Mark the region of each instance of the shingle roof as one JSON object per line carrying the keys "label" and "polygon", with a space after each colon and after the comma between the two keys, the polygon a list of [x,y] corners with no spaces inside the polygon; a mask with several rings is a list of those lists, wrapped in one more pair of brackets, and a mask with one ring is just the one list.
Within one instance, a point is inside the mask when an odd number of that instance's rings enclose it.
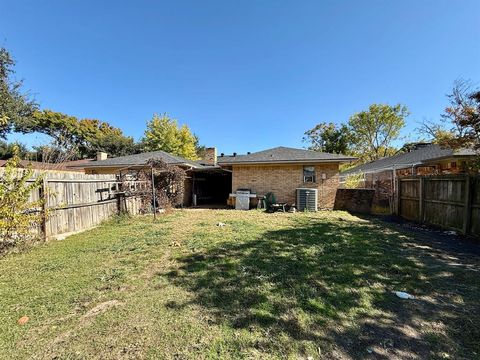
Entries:
{"label": "shingle roof", "polygon": [[285,147],[278,147],[274,148],[245,155],[227,156],[221,156],[216,158],[219,165],[239,164],[260,163],[286,163],[297,162],[301,163],[316,162],[343,162],[355,160],[356,158],[339,154],[335,154],[325,153],[308,150]]}
{"label": "shingle roof", "polygon": [[406,153],[402,153],[389,157],[380,159],[369,163],[363,164],[347,170],[341,173],[342,175],[365,172],[373,172],[393,169],[394,167],[398,169],[428,163],[429,161],[452,157],[467,157],[476,155],[474,150],[466,149],[453,150],[453,149],[442,148],[436,144],[431,144]]}
{"label": "shingle roof", "polygon": [[[26,168],[31,167],[32,169],[47,170],[70,171],[76,172],[81,171],[78,165],[82,165],[91,160],[83,159],[82,160],[70,161],[58,163],[52,163],[40,162],[28,160],[20,160],[19,168]],[[0,167],[4,167],[8,160],[0,160]]]}
{"label": "shingle roof", "polygon": [[178,156],[172,155],[166,152],[162,151],[156,151],[152,152],[148,152],[137,154],[125,156],[110,158],[103,160],[97,161],[93,161],[82,166],[86,168],[97,167],[116,167],[121,166],[126,167],[133,166],[146,165],[149,160],[152,159],[162,160],[168,164],[173,165],[183,165],[195,167],[200,167],[203,166],[194,161],[188,160]]}

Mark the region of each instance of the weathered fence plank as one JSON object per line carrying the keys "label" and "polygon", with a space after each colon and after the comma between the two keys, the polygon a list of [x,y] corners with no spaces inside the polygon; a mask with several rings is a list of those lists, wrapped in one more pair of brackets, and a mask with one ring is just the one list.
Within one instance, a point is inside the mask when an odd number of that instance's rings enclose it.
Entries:
{"label": "weathered fence plank", "polygon": [[465,234],[480,236],[480,181],[478,176],[454,175],[456,176],[447,176],[399,178],[396,197],[398,215],[406,219],[455,230]]}
{"label": "weathered fence plank", "polygon": [[132,214],[138,214],[140,207],[140,198],[125,198],[126,206],[120,208],[119,195],[116,191],[118,182],[114,175],[91,175],[62,171],[41,171],[35,170],[33,177],[43,175],[44,180],[40,190],[30,193],[30,202],[44,198],[45,202],[41,210],[44,214],[43,219],[38,229],[32,229],[45,239],[77,232],[91,228],[97,225],[122,211],[127,211]]}

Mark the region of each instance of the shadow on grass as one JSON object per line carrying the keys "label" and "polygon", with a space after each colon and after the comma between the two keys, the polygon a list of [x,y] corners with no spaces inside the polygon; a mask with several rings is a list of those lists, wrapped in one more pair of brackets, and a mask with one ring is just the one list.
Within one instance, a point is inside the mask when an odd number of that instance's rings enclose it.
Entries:
{"label": "shadow on grass", "polygon": [[[354,222],[296,219],[290,228],[276,231],[266,231],[256,238],[220,243],[216,247],[176,259],[181,263],[179,268],[166,274],[170,281],[192,293],[194,297],[192,302],[206,309],[215,322],[236,329],[244,329],[255,334],[257,341],[241,344],[242,351],[249,347],[271,353],[294,352],[311,355],[314,350],[344,358],[389,358],[393,356],[428,358],[449,350],[449,344],[459,342],[458,328],[464,320],[458,318],[458,309],[436,298],[436,290],[439,286],[446,292],[454,292],[455,274],[461,275],[463,270],[449,266],[433,249],[427,250],[408,234],[399,232],[390,226],[366,219]],[[407,301],[399,299],[393,294],[394,289],[414,293],[420,300]],[[426,336],[426,329],[440,318],[447,327]],[[467,348],[458,350],[463,354],[478,350],[478,344],[467,341],[460,345]],[[187,305],[168,303],[169,308],[175,309]],[[450,277],[448,271],[455,271]]]}

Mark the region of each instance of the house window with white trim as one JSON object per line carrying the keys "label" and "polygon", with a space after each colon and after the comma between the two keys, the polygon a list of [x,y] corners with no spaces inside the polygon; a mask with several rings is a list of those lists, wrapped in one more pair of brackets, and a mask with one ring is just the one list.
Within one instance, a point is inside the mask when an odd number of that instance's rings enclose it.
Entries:
{"label": "house window with white trim", "polygon": [[316,181],[315,167],[313,166],[304,166],[303,169],[303,182],[306,183],[315,183]]}

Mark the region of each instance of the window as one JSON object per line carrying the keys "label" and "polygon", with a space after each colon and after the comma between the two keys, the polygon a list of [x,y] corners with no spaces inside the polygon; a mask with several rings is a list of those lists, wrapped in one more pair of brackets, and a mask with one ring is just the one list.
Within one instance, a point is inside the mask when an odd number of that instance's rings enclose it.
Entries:
{"label": "window", "polygon": [[310,182],[314,183],[316,182],[315,171],[315,167],[313,166],[304,166],[303,169],[303,182],[306,183]]}

